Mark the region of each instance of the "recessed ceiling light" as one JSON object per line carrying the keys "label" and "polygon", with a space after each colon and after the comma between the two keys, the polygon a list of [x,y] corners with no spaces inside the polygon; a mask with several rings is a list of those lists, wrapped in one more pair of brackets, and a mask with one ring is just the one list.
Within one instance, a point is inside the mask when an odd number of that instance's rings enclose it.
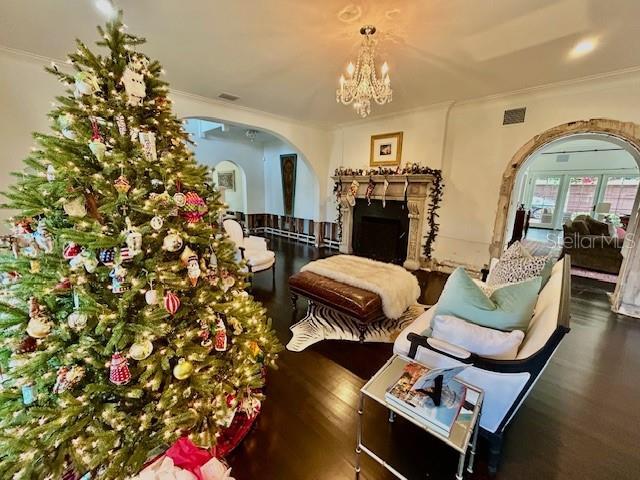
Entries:
{"label": "recessed ceiling light", "polygon": [[588,54],[592,52],[596,47],[598,42],[597,38],[590,38],[579,41],[572,49],[569,54],[570,58],[578,58]]}
{"label": "recessed ceiling light", "polygon": [[97,10],[104,16],[109,19],[115,18],[117,14],[117,10],[112,1],[113,0],[94,0],[94,4]]}

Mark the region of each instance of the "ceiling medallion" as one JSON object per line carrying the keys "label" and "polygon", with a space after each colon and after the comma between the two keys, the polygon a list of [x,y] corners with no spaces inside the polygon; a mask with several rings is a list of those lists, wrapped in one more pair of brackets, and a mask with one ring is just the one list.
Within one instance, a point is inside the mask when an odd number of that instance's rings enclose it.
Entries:
{"label": "ceiling medallion", "polygon": [[360,32],[364,37],[357,60],[356,65],[350,62],[347,67],[348,79],[342,74],[339,79],[340,85],[336,92],[336,102],[347,105],[352,104],[359,115],[364,118],[370,113],[372,100],[381,105],[392,101],[392,92],[390,81],[388,64],[384,62],[380,69],[380,76],[377,75],[375,65],[375,51],[376,41],[373,37],[376,31],[375,27],[371,25],[361,27]]}

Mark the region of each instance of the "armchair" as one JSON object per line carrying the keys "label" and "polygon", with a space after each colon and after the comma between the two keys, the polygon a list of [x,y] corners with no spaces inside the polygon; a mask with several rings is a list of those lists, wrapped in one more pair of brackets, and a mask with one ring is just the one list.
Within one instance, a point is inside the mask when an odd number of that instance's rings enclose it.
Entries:
{"label": "armchair", "polygon": [[239,258],[246,260],[248,269],[250,273],[256,273],[272,269],[273,280],[275,281],[275,253],[267,249],[267,240],[262,237],[251,236],[245,237],[241,225],[235,220],[231,219],[223,220],[223,226],[227,234],[237,247]]}

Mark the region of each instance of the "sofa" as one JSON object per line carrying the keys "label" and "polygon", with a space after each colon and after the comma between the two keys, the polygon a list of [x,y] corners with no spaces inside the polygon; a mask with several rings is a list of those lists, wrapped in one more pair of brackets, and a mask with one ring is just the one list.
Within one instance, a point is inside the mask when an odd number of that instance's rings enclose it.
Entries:
{"label": "sofa", "polygon": [[610,235],[610,228],[608,224],[594,219],[587,215],[580,215],[563,226],[563,252],[571,255],[573,266],[614,274],[618,274],[623,260],[622,247],[624,239]]}
{"label": "sofa", "polygon": [[429,309],[403,330],[394,343],[394,353],[412,358],[432,368],[452,367],[464,364],[471,365],[458,376],[463,380],[484,390],[485,398],[480,421],[480,434],[489,440],[490,448],[489,471],[493,473],[497,472],[505,430],[530,392],[552,357],[564,336],[569,330],[569,304],[571,292],[571,260],[568,254],[554,264],[549,280],[540,292],[536,302],[533,316],[514,360],[495,360],[478,356],[456,346],[422,335],[431,325],[436,306]]}

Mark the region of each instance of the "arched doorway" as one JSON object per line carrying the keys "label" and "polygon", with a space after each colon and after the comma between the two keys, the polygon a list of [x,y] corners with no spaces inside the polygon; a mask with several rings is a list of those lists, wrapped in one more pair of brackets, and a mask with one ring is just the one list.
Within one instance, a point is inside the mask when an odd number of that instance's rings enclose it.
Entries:
{"label": "arched doorway", "polygon": [[238,212],[247,213],[247,184],[245,172],[243,168],[233,161],[229,160],[223,160],[214,165],[217,184],[220,188],[223,198],[229,209],[234,212]]}
{"label": "arched doorway", "polygon": [[[534,137],[518,150],[505,170],[502,181],[490,252],[492,257],[499,256],[508,240],[509,223],[512,218],[518,191],[518,175],[527,162],[536,152],[558,140],[574,135],[590,135],[605,136],[611,142],[624,147],[636,160],[640,167],[640,125],[630,122],[623,122],[607,119],[590,119],[592,120],[572,122],[554,127]],[[624,259],[619,274],[615,292],[612,298],[612,307],[614,311],[634,316],[640,317],[640,248],[635,240],[638,226],[638,199],[636,199],[623,248]]]}

